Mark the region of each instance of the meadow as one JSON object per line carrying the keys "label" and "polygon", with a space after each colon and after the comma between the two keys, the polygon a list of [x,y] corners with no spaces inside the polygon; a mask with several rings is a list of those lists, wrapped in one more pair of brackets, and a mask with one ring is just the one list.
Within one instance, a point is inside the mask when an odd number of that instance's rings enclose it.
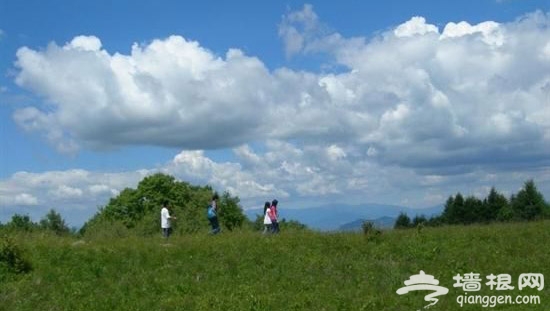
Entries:
{"label": "meadow", "polygon": [[[535,288],[518,289],[517,279],[523,273],[540,273],[550,278],[550,220],[525,223],[459,226],[384,231],[379,235],[359,233],[326,233],[306,231],[287,231],[275,236],[264,236],[257,232],[225,232],[215,237],[205,233],[174,235],[168,240],[158,237],[120,236],[116,237],[102,236],[79,238],[71,236],[61,237],[46,233],[20,233],[2,237],[17,245],[32,266],[30,273],[4,273],[0,278],[0,310],[263,310],[424,310],[426,290],[398,296],[396,292],[410,276],[422,270],[438,279],[439,285],[449,288],[449,294],[438,297],[439,302],[427,310],[550,310],[550,293],[548,285],[541,291]],[[483,280],[481,290],[467,295],[539,295],[540,304],[504,304],[487,307],[457,303],[457,296],[466,294],[462,288],[454,286],[453,275],[478,272]],[[484,285],[489,274],[511,274],[513,290],[495,291]]]}

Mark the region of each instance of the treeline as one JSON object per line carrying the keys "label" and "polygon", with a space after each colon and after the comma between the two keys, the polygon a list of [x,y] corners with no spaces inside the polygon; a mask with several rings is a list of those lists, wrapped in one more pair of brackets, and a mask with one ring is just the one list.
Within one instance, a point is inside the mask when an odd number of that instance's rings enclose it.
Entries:
{"label": "treeline", "polygon": [[417,215],[412,219],[404,213],[401,213],[396,220],[394,228],[410,228],[422,225],[430,226],[453,225],[460,224],[465,225],[477,223],[505,222],[512,221],[529,221],[546,218],[550,218],[550,206],[545,200],[543,196],[538,190],[533,180],[528,180],[520,191],[509,198],[500,193],[493,187],[490,191],[487,197],[482,200],[474,196],[469,196],[465,198],[461,193],[449,197],[441,215],[428,218],[423,215]]}
{"label": "treeline", "polygon": [[[14,215],[9,223],[2,225],[0,222],[0,230],[12,230],[27,231],[48,230],[60,235],[69,233],[81,235],[96,236],[118,236],[135,235],[146,236],[160,233],[160,211],[162,203],[167,200],[171,208],[171,214],[178,218],[171,223],[175,234],[193,233],[202,231],[207,232],[209,224],[206,215],[206,209],[215,191],[211,186],[198,186],[182,181],[178,181],[172,176],[165,174],[159,173],[145,177],[135,188],[126,188],[115,197],[111,198],[105,206],[99,208],[96,214],[79,230],[69,229],[61,215],[52,209],[39,223],[35,223],[26,215]],[[260,230],[264,225],[249,220],[244,214],[238,197],[225,192],[219,196],[218,204],[219,210],[218,217],[223,230],[230,231],[237,229],[248,230]],[[281,222],[281,228],[289,228],[304,229],[306,226],[294,221],[287,222],[284,218]]]}
{"label": "treeline", "polygon": [[76,232],[70,229],[61,215],[52,208],[39,222],[33,222],[28,215],[23,215],[17,214],[13,215],[11,219],[8,223],[4,224],[0,223],[0,231],[2,230],[10,232],[17,231],[33,232],[38,231],[48,231],[54,233],[58,235],[63,235]]}

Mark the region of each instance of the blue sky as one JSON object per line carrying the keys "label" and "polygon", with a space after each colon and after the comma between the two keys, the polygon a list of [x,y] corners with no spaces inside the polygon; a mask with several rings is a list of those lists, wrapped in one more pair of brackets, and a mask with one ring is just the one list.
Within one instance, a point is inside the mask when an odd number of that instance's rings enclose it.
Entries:
{"label": "blue sky", "polygon": [[527,179],[534,179],[547,200],[550,196],[550,5],[548,1],[493,0],[469,1],[255,1],[0,1],[0,138],[0,221],[5,221],[14,213],[28,214],[37,219],[52,207],[61,212],[71,224],[79,225],[125,187],[135,187],[142,177],[160,171],[194,183],[207,184],[240,197],[245,208],[255,207],[276,196],[287,209],[334,203],[385,203],[420,208],[441,204],[456,191],[481,197],[493,186],[508,195],[516,192]]}

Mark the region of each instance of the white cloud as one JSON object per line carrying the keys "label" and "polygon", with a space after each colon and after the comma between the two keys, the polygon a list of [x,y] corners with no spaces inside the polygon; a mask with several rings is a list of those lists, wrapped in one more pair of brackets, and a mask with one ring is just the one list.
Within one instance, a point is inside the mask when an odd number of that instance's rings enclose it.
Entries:
{"label": "white cloud", "polygon": [[81,189],[65,185],[61,185],[55,189],[51,190],[51,195],[59,199],[61,199],[68,200],[82,197],[83,193]]}
{"label": "white cloud", "polygon": [[16,195],[13,201],[14,204],[19,205],[37,205],[38,203],[38,199],[32,195],[27,193],[22,193]]}
{"label": "white cloud", "polygon": [[428,33],[439,33],[438,29],[435,25],[427,24],[425,18],[420,16],[415,16],[408,21],[400,25],[394,30],[394,34],[398,37],[408,37],[416,35],[424,35]]}
{"label": "white cloud", "polygon": [[104,184],[95,184],[88,186],[88,190],[91,195],[94,196],[99,195],[106,194],[114,196],[118,195],[120,191],[116,189],[112,188],[108,185]]}
{"label": "white cloud", "polygon": [[337,160],[345,158],[347,155],[345,151],[341,148],[335,145],[330,145],[326,150],[328,157],[333,161],[337,161]]}
{"label": "white cloud", "polygon": [[[176,36],[161,40],[156,40],[146,46],[134,45],[131,55],[109,54],[100,48],[101,44],[98,38],[81,36],[62,47],[51,43],[45,51],[35,51],[25,47],[19,49],[17,65],[21,69],[15,81],[20,85],[30,89],[52,102],[55,108],[49,111],[40,111],[34,107],[18,110],[14,115],[15,121],[27,130],[43,131],[50,141],[59,147],[66,146],[73,147],[75,141],[89,146],[104,147],[129,144],[152,144],[168,146],[222,146],[241,141],[258,130],[259,126],[255,111],[263,110],[262,89],[261,84],[269,75],[262,63],[235,50],[229,50],[224,61],[195,43]],[[221,138],[214,134],[221,131],[232,135]]]}
{"label": "white cloud", "polygon": [[107,204],[109,198],[118,195],[119,191],[129,187],[136,187],[137,183],[149,174],[157,170],[143,170],[115,173],[103,173],[84,170],[67,170],[65,171],[49,171],[41,173],[18,172],[7,178],[0,181],[0,216],[5,216],[6,211],[12,211],[13,213],[28,214],[35,220],[40,219],[48,210],[52,208],[61,213],[71,224],[81,225],[97,211],[97,207]]}
{"label": "white cloud", "polygon": [[[210,184],[219,189],[224,189],[232,193],[239,193],[239,196],[249,199],[263,197],[269,195],[276,195],[280,197],[288,197],[287,192],[279,189],[269,180],[264,180],[255,174],[243,169],[239,163],[217,163],[204,156],[204,151],[183,151],[175,156],[173,160],[165,170],[167,172],[176,175],[185,180],[189,180],[205,184]],[[243,146],[234,152],[244,157],[250,157],[251,154],[246,155],[246,151],[251,152],[247,147]]]}
{"label": "white cloud", "polygon": [[473,26],[466,22],[464,21],[457,24],[452,22],[447,24],[444,29],[443,33],[441,34],[441,38],[456,38],[471,35],[478,33],[482,34],[482,40],[486,43],[490,45],[500,46],[504,44],[504,37],[503,30],[498,23],[490,21],[481,23],[477,25]]}
{"label": "white cloud", "polygon": [[287,57],[289,57],[302,52],[305,47],[304,43],[308,40],[312,40],[312,36],[316,35],[321,25],[316,14],[313,10],[312,4],[305,4],[302,11],[293,11],[284,16],[280,25],[279,26],[279,35],[283,41]]}
{"label": "white cloud", "polygon": [[99,52],[102,46],[101,42],[97,37],[91,36],[77,36],[69,43],[65,46],[65,49],[70,50],[74,49],[79,50],[86,51]]}

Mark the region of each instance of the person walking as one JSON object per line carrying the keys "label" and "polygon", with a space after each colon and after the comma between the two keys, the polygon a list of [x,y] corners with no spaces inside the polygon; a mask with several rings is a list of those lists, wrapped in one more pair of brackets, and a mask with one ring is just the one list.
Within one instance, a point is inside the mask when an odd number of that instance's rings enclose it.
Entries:
{"label": "person walking", "polygon": [[211,225],[211,234],[218,234],[221,230],[220,228],[217,214],[218,212],[217,199],[218,201],[219,197],[217,193],[214,193],[213,197],[212,195],[212,200],[210,204],[207,209],[207,217]]}
{"label": "person walking", "polygon": [[263,234],[271,233],[272,229],[271,227],[272,225],[270,214],[271,214],[270,203],[266,201],[264,205],[264,219],[263,224],[264,222],[264,227]]}
{"label": "person walking", "polygon": [[162,207],[161,212],[161,223],[162,233],[164,238],[168,238],[172,233],[171,220],[174,219],[175,221],[176,217],[174,215],[170,215],[169,206],[169,204],[167,200],[165,200]]}
{"label": "person walking", "polygon": [[278,209],[277,207],[278,201],[275,199],[274,199],[271,204],[270,209],[270,217],[272,225],[271,224],[272,229],[272,233],[279,233],[278,213]]}

